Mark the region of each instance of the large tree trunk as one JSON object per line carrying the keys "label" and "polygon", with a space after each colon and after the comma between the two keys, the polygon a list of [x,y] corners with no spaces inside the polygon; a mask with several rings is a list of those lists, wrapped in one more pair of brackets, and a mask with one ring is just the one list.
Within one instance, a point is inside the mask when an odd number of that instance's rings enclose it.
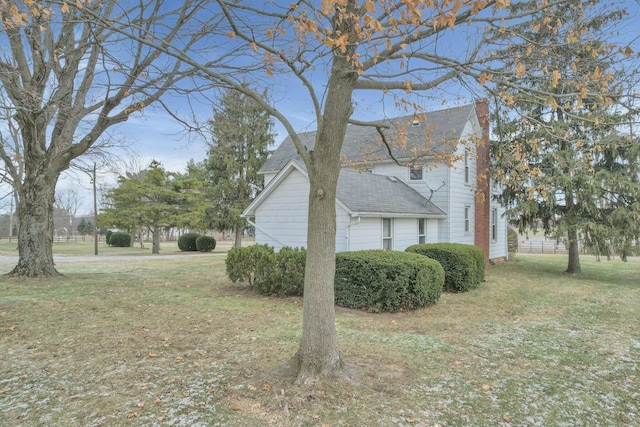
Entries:
{"label": "large tree trunk", "polygon": [[153,228],[152,237],[153,241],[152,246],[152,254],[159,254],[160,252],[160,240],[161,230],[159,226],[154,226]]}
{"label": "large tree trunk", "polygon": [[568,241],[569,245],[568,252],[568,266],[565,272],[572,274],[579,274],[582,272],[580,263],[579,250],[578,234],[575,226],[571,225],[569,229],[568,234]]}
{"label": "large tree trunk", "polygon": [[571,274],[581,274],[581,268],[579,254],[578,229],[575,223],[575,214],[574,210],[576,209],[573,193],[570,188],[565,190],[567,207],[566,218],[568,222],[568,229],[567,234],[569,247],[568,250],[568,266],[565,272]]}
{"label": "large tree trunk", "polygon": [[292,360],[292,364],[297,373],[297,383],[303,383],[309,378],[342,376],[343,367],[336,341],[334,284],[335,267],[336,217],[336,193],[340,167],[340,153],[346,131],[348,120],[352,113],[351,97],[357,76],[350,68],[348,63],[340,57],[334,61],[334,67],[328,86],[323,121],[319,123],[316,144],[307,164],[310,183],[308,229],[303,308],[303,331],[299,349]]}
{"label": "large tree trunk", "polygon": [[28,175],[20,190],[20,202],[17,209],[19,222],[18,237],[18,244],[19,260],[15,268],[7,274],[17,276],[35,277],[44,276],[50,277],[61,275],[55,268],[52,254],[53,236],[53,220],[55,189],[58,176],[50,174]]}
{"label": "large tree trunk", "polygon": [[241,226],[237,226],[235,229],[235,239],[234,246],[237,247],[241,247],[242,245],[242,240],[244,229],[245,228]]}

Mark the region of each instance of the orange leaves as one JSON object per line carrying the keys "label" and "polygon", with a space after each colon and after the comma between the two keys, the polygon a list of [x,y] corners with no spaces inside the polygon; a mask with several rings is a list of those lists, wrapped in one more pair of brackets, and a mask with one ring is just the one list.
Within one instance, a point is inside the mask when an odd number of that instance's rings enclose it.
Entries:
{"label": "orange leaves", "polygon": [[335,38],[329,37],[328,36],[325,40],[325,44],[332,48],[337,48],[343,53],[345,53],[347,48],[349,34],[345,33]]}
{"label": "orange leaves", "polygon": [[555,87],[557,86],[561,76],[560,72],[558,70],[554,70],[552,73],[552,86]]}
{"label": "orange leaves", "polygon": [[374,2],[371,0],[367,0],[365,3],[364,7],[367,12],[372,13],[376,13],[376,8]]}

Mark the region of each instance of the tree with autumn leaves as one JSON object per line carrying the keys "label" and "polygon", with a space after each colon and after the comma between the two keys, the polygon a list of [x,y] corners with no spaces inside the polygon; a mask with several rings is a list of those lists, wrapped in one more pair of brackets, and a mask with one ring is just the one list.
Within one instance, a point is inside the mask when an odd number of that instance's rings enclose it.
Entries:
{"label": "tree with autumn leaves", "polygon": [[[14,275],[56,275],[50,253],[48,209],[56,179],[72,159],[81,155],[106,129],[155,104],[163,105],[160,97],[187,78],[202,90],[212,85],[234,89],[255,100],[284,127],[304,161],[310,181],[307,258],[302,333],[299,349],[288,364],[300,384],[317,377],[345,376],[345,368],[337,346],[334,305],[335,237],[335,195],[340,166],[340,152],[348,123],[376,126],[382,142],[392,154],[407,142],[385,139],[385,128],[356,119],[372,105],[420,113],[422,94],[437,96],[436,91],[446,83],[486,84],[506,95],[505,84],[544,103],[549,94],[534,87],[516,84],[493,67],[491,36],[495,31],[518,37],[519,25],[545,13],[551,5],[547,0],[526,0],[511,3],[507,0],[336,0],[258,3],[247,0],[185,1],[173,6],[160,1],[143,0],[122,11],[117,1],[90,2],[80,0],[72,4],[63,1],[37,2],[44,10],[34,9],[36,2],[5,1],[1,10],[12,54],[0,64],[0,79],[11,88],[22,131],[26,173],[21,203],[20,260]],[[314,148],[304,147],[285,104],[295,103],[312,116],[317,130]],[[276,104],[267,103],[261,95],[267,85]],[[552,4],[575,7],[571,0],[559,0]],[[427,141],[418,156],[431,155]],[[90,119],[85,126],[78,126],[82,118]],[[110,67],[95,67],[101,61]],[[541,23],[544,28],[558,23]],[[523,37],[518,43],[532,43]],[[37,193],[43,202],[35,202]],[[30,249],[41,244],[37,252]]]}

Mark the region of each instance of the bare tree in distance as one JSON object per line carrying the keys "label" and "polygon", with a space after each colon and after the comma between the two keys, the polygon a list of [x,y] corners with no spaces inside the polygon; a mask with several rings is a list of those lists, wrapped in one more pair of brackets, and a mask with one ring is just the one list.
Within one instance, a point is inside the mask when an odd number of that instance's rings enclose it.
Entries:
{"label": "bare tree in distance", "polygon": [[[163,46],[177,46],[188,53],[197,39],[191,32],[192,19],[197,15],[214,17],[204,9],[209,2],[187,1],[166,8],[163,2],[147,0],[123,4],[118,0],[65,2],[53,1],[25,2],[10,0],[0,4],[0,17],[3,27],[0,38],[4,53],[0,61],[0,91],[4,109],[15,122],[16,138],[8,144],[0,144],[0,155],[18,193],[18,215],[20,223],[18,242],[19,261],[9,274],[16,276],[57,276],[52,257],[53,211],[55,188],[61,173],[69,168],[74,160],[86,155],[92,148],[106,143],[105,134],[107,130],[156,103],[162,108],[171,108],[158,100],[171,90],[183,89],[186,94],[191,86],[179,84],[192,74],[192,67],[185,67],[182,62],[138,40],[147,37],[162,41]],[[106,27],[95,20],[96,16],[110,23]],[[212,17],[207,24],[208,29],[216,24]],[[135,33],[130,37],[122,36],[125,31]],[[12,151],[14,141],[17,149]]]}

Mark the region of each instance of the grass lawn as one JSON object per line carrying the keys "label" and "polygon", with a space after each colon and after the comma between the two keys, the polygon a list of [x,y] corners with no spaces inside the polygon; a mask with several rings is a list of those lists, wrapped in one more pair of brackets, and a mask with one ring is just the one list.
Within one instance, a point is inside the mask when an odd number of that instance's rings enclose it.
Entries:
{"label": "grass lawn", "polygon": [[[438,305],[413,312],[374,314],[337,307],[337,329],[342,356],[355,372],[351,381],[321,381],[295,388],[277,369],[296,351],[301,331],[301,300],[268,298],[255,295],[242,284],[231,284],[225,277],[223,256],[173,257],[59,264],[63,277],[52,280],[18,280],[0,276],[0,426],[526,426],[640,426],[640,260],[600,262],[584,257],[582,263],[585,274],[576,278],[562,273],[567,264],[565,256],[519,256],[515,261],[492,267],[481,287],[464,294],[444,294]],[[7,273],[12,266],[0,266],[0,273]]]}

